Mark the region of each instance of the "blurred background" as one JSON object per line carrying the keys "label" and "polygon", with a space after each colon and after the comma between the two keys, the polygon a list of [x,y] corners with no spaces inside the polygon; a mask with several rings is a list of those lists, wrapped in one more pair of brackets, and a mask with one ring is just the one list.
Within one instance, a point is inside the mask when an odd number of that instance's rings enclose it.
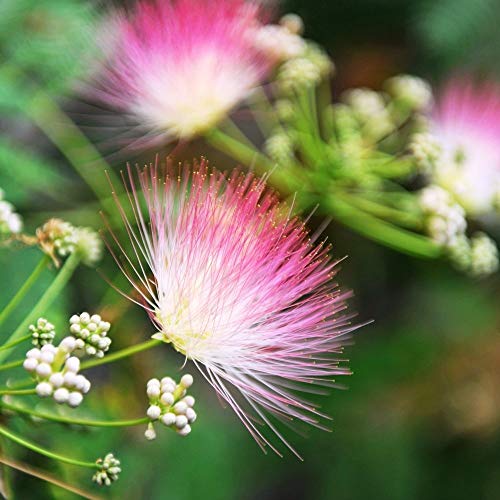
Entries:
{"label": "blurred background", "polygon": [[[500,499],[500,337],[499,276],[478,282],[453,271],[447,263],[420,261],[383,248],[331,222],[326,230],[336,257],[349,256],[341,265],[340,284],[356,292],[351,304],[361,321],[376,320],[357,332],[347,354],[354,374],[341,381],[346,387],[321,400],[323,410],[334,417],[331,434],[312,430],[305,437],[285,434],[304,457],[303,464],[292,457],[264,456],[230,409],[224,409],[210,388],[197,376],[191,393],[197,398],[198,419],[193,433],[185,440],[161,428],[154,442],[144,440],[144,428],[85,430],[15,418],[11,422],[12,428],[62,453],[94,458],[112,450],[121,460],[124,471],[119,481],[105,492],[93,486],[86,470],[55,464],[6,442],[4,453],[58,474],[65,480],[108,498],[189,500],[194,499],[273,499],[350,500],[372,498],[393,500],[430,499]],[[70,91],[71,81],[91,70],[88,53],[82,52],[90,24],[100,7],[83,0],[0,0],[0,81],[0,186],[21,214],[29,231],[56,214],[76,224],[100,227],[96,199],[59,152],[23,110],[23,102],[38,86],[57,97],[69,115],[91,138],[95,127],[88,121],[89,107]],[[378,88],[384,79],[401,72],[417,74],[437,85],[449,75],[465,69],[494,78],[500,71],[500,2],[496,0],[289,0],[279,10],[299,13],[306,25],[305,36],[323,45],[336,63],[337,75],[331,84],[335,95],[351,85]],[[170,349],[157,349],[88,373],[94,385],[78,415],[118,418],[142,417],[146,408],[145,383],[150,377],[178,376],[184,360]],[[147,339],[154,331],[145,313],[122,299],[93,269],[79,268],[66,291],[46,315],[53,324],[64,325],[69,315],[80,311],[98,312],[111,323],[114,349]],[[0,308],[19,287],[40,258],[36,248],[0,248]],[[11,470],[4,477],[15,498],[76,498],[65,491]],[[103,275],[113,278],[117,270],[108,255],[101,264]],[[28,308],[45,286],[42,279],[26,302]],[[60,58],[53,57],[56,42],[65,48]],[[25,69],[23,77],[16,76],[12,61]],[[181,154],[188,159],[197,153],[197,145]],[[7,334],[19,318],[13,317],[1,335]],[[491,233],[498,241],[500,233],[493,220]],[[138,161],[151,161],[153,152],[147,152]],[[45,285],[52,274],[47,270]]]}

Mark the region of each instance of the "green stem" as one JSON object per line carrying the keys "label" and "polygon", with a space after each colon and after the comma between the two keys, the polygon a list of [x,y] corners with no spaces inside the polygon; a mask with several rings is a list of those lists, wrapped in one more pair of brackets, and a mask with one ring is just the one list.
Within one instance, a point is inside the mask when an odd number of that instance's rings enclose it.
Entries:
{"label": "green stem", "polygon": [[[65,262],[54,280],[39,300],[37,304],[18,327],[7,340],[5,344],[11,343],[19,339],[28,329],[30,323],[43,314],[45,314],[55,299],[66,285],[76,269],[80,261],[80,257],[78,252],[74,252]],[[0,363],[8,357],[11,349],[7,349],[0,352]]]}
{"label": "green stem", "polygon": [[361,234],[377,242],[407,254],[418,257],[431,259],[440,257],[442,253],[441,247],[424,236],[408,231],[381,220],[373,216],[356,208],[350,204],[333,195],[323,199],[321,204],[339,221],[355,230]]}
{"label": "green stem", "polygon": [[85,462],[77,460],[61,455],[54,453],[39,446],[15,434],[3,426],[0,426],[0,434],[22,446],[47,457],[68,464],[95,469],[99,468],[95,462]]}
{"label": "green stem", "polygon": [[25,360],[17,360],[15,361],[1,365],[0,366],[0,371],[9,370],[7,369],[19,367],[23,365],[24,361]]}
{"label": "green stem", "polygon": [[45,413],[33,410],[8,403],[2,401],[0,403],[0,407],[13,411],[17,413],[24,414],[51,421],[67,424],[96,427],[125,427],[146,424],[151,420],[147,417],[125,420],[103,421],[80,419]]}
{"label": "green stem", "polygon": [[36,389],[3,389],[5,390],[0,390],[0,395],[14,395],[18,396],[25,395],[35,395],[36,393]]}
{"label": "green stem", "polygon": [[270,181],[281,193],[285,195],[290,193],[290,188],[287,179],[289,178],[293,179],[293,177],[287,170],[286,179],[281,171],[274,169],[274,164],[265,156],[256,149],[245,144],[217,129],[212,129],[206,136],[207,142],[218,150],[232,157],[246,166],[254,168],[256,172],[260,175],[270,174]]}
{"label": "green stem", "polygon": [[4,322],[17,306],[31,288],[34,283],[36,282],[40,275],[46,267],[50,259],[47,255],[44,255],[30,275],[21,287],[0,314],[0,324],[1,326]]}
{"label": "green stem", "polygon": [[[111,181],[115,187],[121,183],[97,150],[69,117],[64,113],[55,100],[40,89],[34,96],[24,110],[26,114],[46,135],[57,147],[68,160],[75,170],[89,186],[104,206],[108,209],[114,206],[109,198],[110,188],[105,180],[104,171],[107,171]],[[96,175],[96,170],[100,171],[100,175]]]}
{"label": "green stem", "polygon": [[152,339],[128,348],[123,349],[99,359],[93,359],[85,362],[81,364],[81,369],[86,369],[105,364],[118,360],[122,359],[139,352],[144,351],[151,348],[159,345],[163,343],[162,341],[158,340]]}
{"label": "green stem", "polygon": [[2,351],[8,349],[9,349],[32,338],[32,334],[28,334],[16,340],[4,345],[0,346],[0,351]]}

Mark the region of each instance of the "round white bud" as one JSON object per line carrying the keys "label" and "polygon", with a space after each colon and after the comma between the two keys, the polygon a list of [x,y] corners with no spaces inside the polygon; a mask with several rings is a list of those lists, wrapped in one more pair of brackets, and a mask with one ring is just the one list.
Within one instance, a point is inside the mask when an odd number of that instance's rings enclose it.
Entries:
{"label": "round white bud", "polygon": [[64,383],[64,377],[62,373],[58,372],[54,373],[50,376],[49,381],[52,385],[52,386],[56,388],[61,387]]}
{"label": "round white bud", "polygon": [[79,406],[83,400],[83,395],[79,392],[70,392],[68,399],[68,405],[74,408],[75,407]]}
{"label": "round white bud", "polygon": [[28,358],[23,361],[23,366],[27,371],[31,372],[35,371],[38,365],[38,360],[34,358]]}
{"label": "round white bud", "polygon": [[74,334],[80,334],[81,328],[80,324],[76,323],[70,326],[70,332]]}
{"label": "round white bud", "polygon": [[37,384],[36,389],[36,393],[41,397],[46,397],[51,395],[53,391],[53,388],[51,384],[47,382],[41,382]]}
{"label": "round white bud", "polygon": [[75,349],[76,345],[76,340],[73,336],[68,336],[63,339],[59,345],[59,349],[60,348],[66,352],[70,353],[71,352]]}
{"label": "round white bud", "polygon": [[100,323],[102,319],[100,315],[96,314],[93,314],[90,319],[92,323],[98,324]]}
{"label": "round white bud", "polygon": [[80,314],[80,318],[79,318],[81,323],[85,325],[89,323],[90,321],[90,315],[86,312],[84,312]]}
{"label": "round white bud", "polygon": [[145,432],[144,434],[147,440],[151,441],[155,439],[156,439],[156,433],[153,427],[148,427]]}
{"label": "round white bud", "polygon": [[64,374],[64,385],[70,387],[74,387],[75,384],[77,380],[77,375],[73,372],[68,372]]}
{"label": "round white bud", "polygon": [[176,403],[173,408],[175,413],[179,415],[180,414],[185,414],[186,411],[188,407],[186,403],[182,401],[180,401]]}
{"label": "round white bud", "polygon": [[48,351],[45,351],[41,353],[40,360],[42,362],[50,364],[54,361],[54,355],[53,353]]}
{"label": "round white bud", "polygon": [[179,435],[184,436],[188,435],[191,431],[191,426],[188,424],[186,424],[186,425],[177,431]]}
{"label": "round white bud", "polygon": [[178,415],[175,420],[175,426],[179,429],[181,429],[187,425],[188,423],[187,417],[184,415]]}
{"label": "round white bud", "polygon": [[154,420],[158,419],[161,415],[161,409],[159,406],[155,405],[151,405],[148,409],[147,411],[147,415],[150,419]]}
{"label": "round white bud", "polygon": [[195,399],[193,396],[189,395],[188,395],[184,397],[183,400],[189,407],[193,407],[195,403]]}
{"label": "round white bud", "polygon": [[54,393],[53,397],[56,402],[60,404],[68,402],[69,392],[66,388],[62,387],[57,389]]}
{"label": "round white bud", "polygon": [[76,373],[79,371],[80,367],[80,361],[77,357],[73,356],[66,360],[65,367],[67,371]]}
{"label": "round white bud", "polygon": [[36,368],[36,372],[39,377],[45,378],[50,376],[52,372],[52,370],[51,366],[47,363],[40,363]]}
{"label": "round white bud", "polygon": [[192,375],[188,374],[185,374],[181,379],[180,383],[184,388],[188,388],[192,386],[193,382],[193,378]]}
{"label": "round white bud", "polygon": [[166,406],[170,406],[174,403],[175,399],[172,393],[170,392],[164,392],[161,396],[160,401]]}
{"label": "round white bud", "polygon": [[169,426],[173,425],[176,421],[176,415],[173,413],[169,412],[169,413],[164,414],[161,418],[162,423],[167,426]]}
{"label": "round white bud", "polygon": [[154,378],[152,379],[151,379],[147,382],[147,386],[155,385],[160,386],[160,381],[158,379]]}
{"label": "round white bud", "polygon": [[156,385],[151,385],[147,387],[147,394],[149,398],[158,398],[160,395],[161,394],[160,387]]}
{"label": "round white bud", "polygon": [[191,408],[188,408],[185,414],[189,422],[189,423],[193,423],[196,420],[197,416],[196,412]]}
{"label": "round white bud", "polygon": [[30,349],[26,354],[26,357],[29,358],[38,360],[39,358],[40,360],[41,352],[39,349],[35,348],[32,348],[34,349]]}
{"label": "round white bud", "polygon": [[71,316],[70,321],[69,319],[70,324],[78,324],[80,320],[79,316],[75,314],[76,315]]}

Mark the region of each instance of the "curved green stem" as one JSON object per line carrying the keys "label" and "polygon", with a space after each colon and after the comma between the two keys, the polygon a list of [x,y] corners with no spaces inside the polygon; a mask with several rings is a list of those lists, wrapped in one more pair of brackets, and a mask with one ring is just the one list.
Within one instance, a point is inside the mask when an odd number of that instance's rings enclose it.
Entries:
{"label": "curved green stem", "polygon": [[3,426],[0,426],[0,435],[2,435],[16,443],[42,455],[55,460],[72,465],[95,469],[99,468],[95,462],[85,462],[77,460],[58,454],[57,454],[45,449],[38,445],[24,439]]}
{"label": "curved green stem", "polygon": [[37,280],[43,271],[50,260],[50,258],[46,255],[44,255],[30,275],[21,287],[10,301],[0,313],[0,327],[17,306],[21,301]]}
{"label": "curved green stem", "polygon": [[24,395],[35,395],[36,393],[36,389],[0,389],[0,395],[19,395],[17,396]]}
{"label": "curved green stem", "polygon": [[423,236],[403,229],[381,220],[361,210],[333,195],[323,199],[322,206],[328,210],[338,221],[350,227],[365,236],[377,242],[407,254],[422,258],[426,258],[431,259],[440,257],[443,253],[441,247],[429,239]]}
{"label": "curved green stem", "polygon": [[146,424],[151,420],[147,417],[143,417],[134,419],[109,421],[103,421],[83,419],[68,417],[41,412],[8,403],[2,401],[0,403],[0,407],[7,409],[14,412],[60,423],[94,427],[125,427]]}
{"label": "curved green stem", "polygon": [[[18,327],[7,340],[5,344],[11,343],[19,339],[28,329],[30,323],[46,312],[55,299],[66,285],[76,269],[80,261],[80,257],[78,252],[74,252],[65,262],[54,280],[39,300],[37,304]],[[8,357],[11,349],[6,349],[0,352],[0,363]]]}
{"label": "curved green stem", "polygon": [[93,359],[85,362],[81,364],[81,369],[85,369],[109,363],[118,360],[122,359],[134,354],[151,348],[159,345],[163,343],[162,341],[158,340],[152,339],[136,345],[131,347],[122,349],[112,354],[107,355],[102,358],[98,359]]}
{"label": "curved green stem", "polygon": [[[110,208],[114,206],[109,197],[110,189],[103,172],[107,171],[110,179],[116,187],[120,182],[98,151],[75,124],[59,106],[56,101],[43,91],[39,90],[24,109],[26,114],[47,136],[68,160],[75,170],[89,186],[106,208]],[[100,171],[101,175],[96,175],[96,170]]]}
{"label": "curved green stem", "polygon": [[32,338],[32,334],[28,334],[16,340],[9,343],[4,344],[0,346],[0,351],[6,350],[11,348]]}

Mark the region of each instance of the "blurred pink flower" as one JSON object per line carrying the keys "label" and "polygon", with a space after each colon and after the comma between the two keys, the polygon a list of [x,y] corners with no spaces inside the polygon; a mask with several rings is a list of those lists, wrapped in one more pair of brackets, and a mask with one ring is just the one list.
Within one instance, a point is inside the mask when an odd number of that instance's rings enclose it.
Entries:
{"label": "blurred pink flower", "polygon": [[261,82],[269,67],[269,60],[257,49],[254,38],[259,25],[260,8],[255,1],[235,0],[140,0],[131,15],[116,14],[107,26],[114,34],[106,37],[103,49],[107,55],[107,62],[100,78],[98,98],[130,114],[141,125],[150,130],[152,137],[187,138],[205,131],[217,123],[256,86]]}
{"label": "blurred pink flower", "polygon": [[[267,424],[286,445],[293,451],[270,420],[270,414],[289,424],[299,421],[323,428],[319,420],[325,416],[318,412],[314,404],[298,396],[300,392],[320,392],[316,386],[335,386],[333,376],[349,374],[348,369],[340,366],[338,358],[345,336],[354,329],[344,311],[349,293],[341,292],[332,281],[335,264],[328,256],[328,247],[323,243],[316,244],[299,219],[289,217],[288,211],[262,181],[249,174],[245,175],[235,170],[229,177],[211,168],[202,160],[190,174],[189,166],[162,169],[154,166],[138,171],[139,187],[129,167],[127,185],[135,221],[128,221],[125,210],[116,199],[130,239],[131,247],[129,251],[114,238],[125,260],[114,253],[117,262],[142,298],[142,304],[159,330],[154,337],[171,344],[197,366],[222,399],[230,405],[262,448],[268,445],[278,453],[257,427],[253,417]],[[141,215],[141,207],[147,207],[147,216]]]}
{"label": "blurred pink flower", "polygon": [[453,193],[468,212],[475,214],[490,212],[500,191],[500,87],[492,82],[474,83],[469,78],[455,78],[446,85],[435,106],[431,122],[431,130],[438,139],[443,149],[443,164],[437,171],[438,181]]}

